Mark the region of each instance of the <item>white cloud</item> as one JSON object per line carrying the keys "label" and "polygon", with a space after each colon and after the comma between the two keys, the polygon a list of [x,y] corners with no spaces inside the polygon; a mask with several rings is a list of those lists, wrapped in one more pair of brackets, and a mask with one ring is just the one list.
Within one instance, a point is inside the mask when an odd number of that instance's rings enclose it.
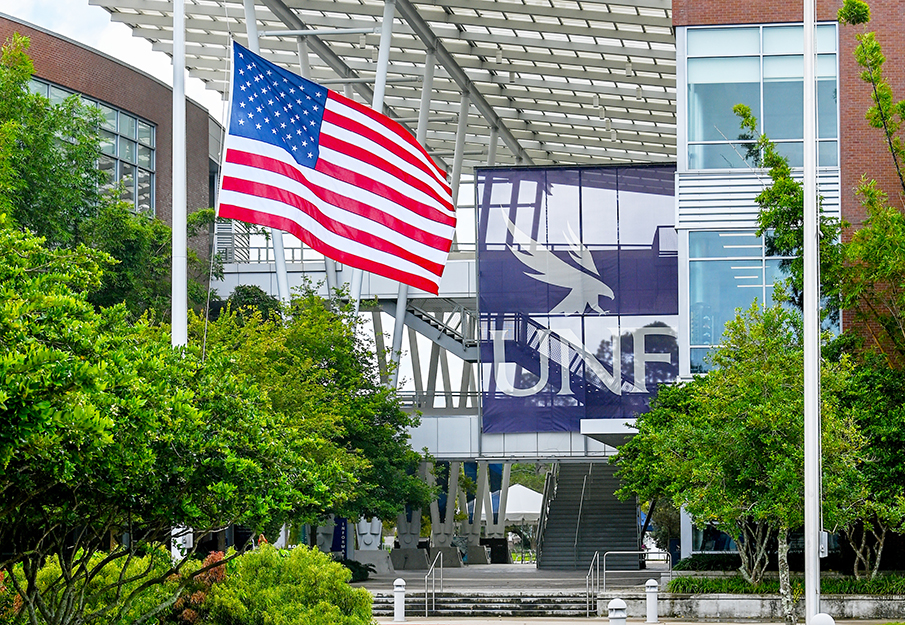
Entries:
{"label": "white cloud", "polygon": [[[150,42],[132,36],[129,28],[125,24],[111,22],[109,13],[102,8],[88,5],[88,0],[3,0],[0,11],[7,14],[92,47],[172,85],[173,70],[170,57],[161,52],[153,51]],[[207,108],[216,119],[222,120],[224,114],[220,95],[205,88],[201,80],[186,78],[186,92],[189,97]]]}

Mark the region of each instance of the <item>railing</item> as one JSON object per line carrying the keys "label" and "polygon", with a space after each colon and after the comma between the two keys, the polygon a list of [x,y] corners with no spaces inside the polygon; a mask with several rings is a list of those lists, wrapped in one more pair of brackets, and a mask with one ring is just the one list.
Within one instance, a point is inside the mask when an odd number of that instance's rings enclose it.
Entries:
{"label": "railing", "polygon": [[579,504],[579,508],[576,521],[575,537],[573,543],[573,564],[577,565],[578,554],[577,556],[578,549],[578,545],[583,509],[583,504],[587,487],[588,475],[585,475],[583,479],[581,494]]}
{"label": "railing", "polygon": [[556,495],[557,479],[559,465],[555,464],[551,470],[546,473],[542,500],[543,505],[539,516],[536,546],[536,558],[539,563],[541,559],[547,518],[550,505]]}
{"label": "railing", "polygon": [[[442,592],[443,579],[442,574],[443,562],[442,551],[438,550],[425,577],[425,617],[429,617],[429,607],[435,611],[436,597],[436,590],[437,570],[439,570],[440,588],[440,592]],[[430,577],[432,585],[429,590],[428,581]],[[439,569],[435,568],[439,559]],[[429,596],[432,601],[429,603]]]}
{"label": "railing", "polygon": [[578,544],[583,511],[583,505],[587,488],[588,481],[591,476],[594,464],[590,462],[588,472],[584,477],[583,481],[576,526],[574,542],[573,543],[573,564],[577,566],[578,560]]}
{"label": "railing", "polygon": [[[602,588],[606,593],[606,577],[607,571],[606,560],[608,555],[642,555],[645,562],[655,560],[651,556],[657,555],[656,561],[663,561],[659,556],[664,556],[667,563],[667,572],[671,581],[672,575],[672,567],[671,554],[667,551],[637,550],[639,551],[613,551],[604,553],[603,559]],[[626,569],[622,570],[611,570],[610,573],[622,573],[635,572],[636,569]]]}
{"label": "railing", "polygon": [[595,551],[586,578],[586,617],[590,617],[591,613],[591,603],[592,591],[595,598],[599,595],[600,583],[600,564],[599,551]]}

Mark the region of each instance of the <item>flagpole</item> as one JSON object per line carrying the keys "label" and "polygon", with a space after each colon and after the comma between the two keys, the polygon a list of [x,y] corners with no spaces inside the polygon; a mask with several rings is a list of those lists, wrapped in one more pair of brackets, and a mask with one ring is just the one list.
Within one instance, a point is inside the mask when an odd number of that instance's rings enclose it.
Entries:
{"label": "flagpole", "polygon": [[[423,83],[416,136],[417,141],[422,147],[426,145],[427,128],[432,96],[432,88],[436,63],[434,50],[427,50],[425,61]],[[408,288],[407,284],[400,282],[398,288],[391,356],[391,362],[396,366],[392,372],[391,387],[396,388],[398,381],[398,367],[402,345],[402,338],[404,330],[405,313],[407,308]]]}
{"label": "flagpole", "polygon": [[[395,13],[395,0],[386,0],[383,13],[374,90],[372,102],[372,109],[383,115],[384,100],[387,74],[392,37],[393,24]],[[351,296],[354,300],[354,311],[358,314],[362,288],[363,270],[353,269],[351,289]]]}
{"label": "flagpole", "polygon": [[819,259],[816,184],[816,113],[814,41],[815,6],[814,0],[803,0],[803,90],[803,147],[804,185],[803,216],[804,236],[803,245],[804,301],[803,306],[804,344],[804,466],[805,495],[804,499],[805,545],[805,603],[807,625],[813,625],[815,616],[820,612],[820,571],[819,534],[821,530],[820,499],[821,465],[820,450],[820,412],[819,381],[820,374],[819,313]]}
{"label": "flagpole", "polygon": [[175,0],[173,19],[173,65],[172,192],[172,264],[171,299],[171,344],[175,347],[185,346],[187,342],[187,194],[186,169],[186,111],[185,88],[185,11],[184,0]]}
{"label": "flagpole", "polygon": [[[276,228],[271,228],[270,233],[274,251],[278,293],[282,302],[289,303],[290,298],[284,248],[282,235],[282,231]],[[259,42],[256,18],[255,0],[243,0],[249,49],[256,54],[260,54]]]}

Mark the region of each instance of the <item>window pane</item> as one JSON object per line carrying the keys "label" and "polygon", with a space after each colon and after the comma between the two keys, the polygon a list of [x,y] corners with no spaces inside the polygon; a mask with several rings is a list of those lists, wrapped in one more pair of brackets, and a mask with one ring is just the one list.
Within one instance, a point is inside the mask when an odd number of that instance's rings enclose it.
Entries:
{"label": "window pane", "polygon": [[803,135],[803,56],[779,56],[764,58],[764,74],[763,97],[764,113],[763,132],[772,140],[790,139],[801,139]]}
{"label": "window pane", "polygon": [[777,152],[788,159],[790,167],[803,167],[803,142],[780,142],[776,144]]}
{"label": "window pane", "polygon": [[773,299],[774,286],[779,283],[782,283],[789,275],[780,268],[781,259],[767,259],[765,269],[765,306],[771,306],[776,303]]}
{"label": "window pane", "polygon": [[691,373],[705,373],[711,369],[711,366],[705,359],[708,353],[712,351],[712,350],[705,348],[692,348],[690,351]]}
{"label": "window pane", "polygon": [[689,258],[741,257],[761,257],[763,252],[762,239],[752,232],[730,232],[694,231],[689,233]]}
{"label": "window pane", "polygon": [[138,140],[143,143],[151,147],[155,147],[154,138],[154,127],[142,121],[138,121]]}
{"label": "window pane", "polygon": [[100,147],[102,152],[111,156],[116,156],[116,135],[108,130],[101,129],[99,133],[100,143]]}
{"label": "window pane", "polygon": [[49,85],[45,83],[32,79],[28,82],[28,88],[30,92],[46,97],[48,97],[48,93]]}
{"label": "window pane", "polygon": [[739,133],[739,121],[731,109],[737,104],[742,103],[751,107],[754,116],[760,118],[760,69],[759,58],[716,58],[712,59],[689,59],[688,66],[689,96],[688,101],[688,141],[723,141],[736,139]]}
{"label": "window pane", "polygon": [[102,104],[98,105],[103,118],[102,127],[116,132],[117,112],[115,110]]}
{"label": "window pane", "polygon": [[136,162],[136,143],[120,136],[119,143],[119,159],[132,163]]}
{"label": "window pane", "polygon": [[816,47],[818,53],[834,53],[837,51],[836,40],[837,42],[836,28],[836,24],[824,24],[816,26]]}
{"label": "window pane", "polygon": [[688,164],[689,169],[708,169],[743,168],[747,166],[745,160],[749,144],[739,143],[725,144],[705,144],[689,145]]}
{"label": "window pane", "polygon": [[739,56],[759,53],[759,32],[757,28],[710,28],[706,29],[688,29],[687,34],[687,56],[724,56],[727,50],[732,50],[734,54]]}
{"label": "window pane", "polygon": [[154,169],[153,154],[153,150],[150,148],[143,145],[139,144],[137,148],[138,156],[138,162],[139,166],[149,169]]}
{"label": "window pane", "polygon": [[692,344],[701,344],[709,337],[715,344],[720,342],[726,322],[734,318],[736,314],[736,309],[746,309],[756,299],[763,302],[763,261],[759,259],[752,260],[706,261],[690,261],[689,269],[690,323],[692,328],[699,327],[702,333],[700,337],[692,338]]}
{"label": "window pane", "polygon": [[763,31],[764,49],[764,54],[803,54],[803,26],[781,26],[779,27],[764,27]]}
{"label": "window pane", "polygon": [[132,139],[136,138],[137,122],[136,118],[120,112],[120,124],[119,133]]}
{"label": "window pane", "polygon": [[116,179],[116,162],[114,159],[107,156],[100,156],[98,163],[98,168],[104,175],[104,181],[101,188],[103,192],[110,191],[115,183]]}
{"label": "window pane", "polygon": [[63,102],[66,98],[73,94],[72,93],[60,88],[54,86],[50,86],[49,93],[49,98],[52,104],[59,104]]}
{"label": "window pane", "polygon": [[834,167],[838,166],[838,149],[836,141],[820,141],[818,144],[818,167]]}
{"label": "window pane", "polygon": [[136,209],[140,212],[147,212],[153,214],[152,208],[152,176],[150,172],[139,169],[137,177],[137,190]]}
{"label": "window pane", "polygon": [[818,138],[837,138],[837,89],[835,77],[831,80],[818,80],[817,85],[817,103],[818,111],[817,128]]}
{"label": "window pane", "polygon": [[134,166],[122,163],[121,166],[122,173],[121,182],[123,186],[123,192],[120,199],[134,203],[135,197],[135,170]]}

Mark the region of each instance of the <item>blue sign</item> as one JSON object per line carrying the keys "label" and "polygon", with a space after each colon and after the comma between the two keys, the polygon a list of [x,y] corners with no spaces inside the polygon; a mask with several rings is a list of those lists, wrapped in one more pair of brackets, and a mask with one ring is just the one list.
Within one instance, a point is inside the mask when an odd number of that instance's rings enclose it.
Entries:
{"label": "blue sign", "polygon": [[565,169],[483,169],[476,171],[479,214],[477,249],[484,433],[578,431],[583,419],[628,419],[647,409],[659,383],[671,381],[678,375],[678,240],[675,229],[674,166],[636,166]]}

